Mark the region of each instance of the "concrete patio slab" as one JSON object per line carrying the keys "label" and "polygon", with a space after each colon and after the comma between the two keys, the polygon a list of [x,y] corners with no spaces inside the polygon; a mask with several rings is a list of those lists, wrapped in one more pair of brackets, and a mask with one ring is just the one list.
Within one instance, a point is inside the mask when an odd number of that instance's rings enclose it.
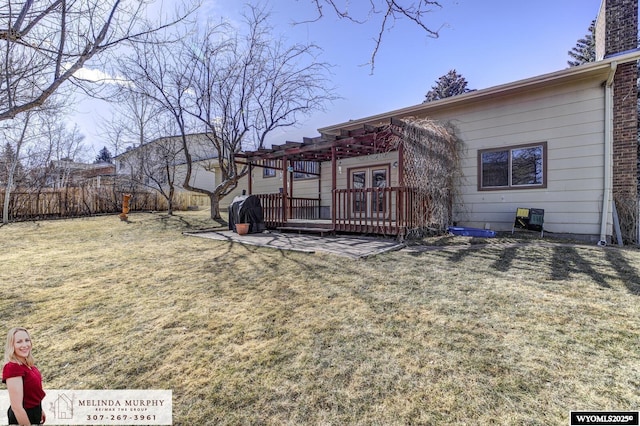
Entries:
{"label": "concrete patio slab", "polygon": [[389,251],[400,250],[406,246],[396,240],[361,236],[320,236],[313,234],[305,234],[270,232],[255,234],[240,235],[230,230],[213,231],[185,233],[185,235],[222,241],[236,242],[241,244],[308,253],[323,252],[353,258],[365,258]]}

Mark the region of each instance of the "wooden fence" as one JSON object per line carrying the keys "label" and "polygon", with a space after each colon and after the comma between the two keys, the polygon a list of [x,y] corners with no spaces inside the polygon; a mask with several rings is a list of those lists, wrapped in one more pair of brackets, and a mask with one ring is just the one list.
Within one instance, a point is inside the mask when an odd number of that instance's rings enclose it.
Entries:
{"label": "wooden fence", "polygon": [[[119,213],[122,209],[122,202],[124,191],[118,190],[113,187],[73,187],[59,190],[47,189],[27,192],[18,190],[11,193],[9,205],[9,221],[88,216],[100,214]],[[166,199],[156,192],[139,191],[135,192],[126,191],[132,194],[130,201],[130,211],[162,211],[167,210],[168,206]],[[175,197],[174,204],[176,210],[186,209],[189,203],[193,203],[193,197],[187,197],[183,193]],[[4,200],[4,192],[0,192],[0,213]]]}

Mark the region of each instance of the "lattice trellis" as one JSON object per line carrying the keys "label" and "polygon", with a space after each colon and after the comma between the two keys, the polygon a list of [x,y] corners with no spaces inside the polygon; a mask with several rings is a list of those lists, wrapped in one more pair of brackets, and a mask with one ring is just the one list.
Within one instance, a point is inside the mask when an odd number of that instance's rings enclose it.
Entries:
{"label": "lattice trellis", "polygon": [[462,147],[462,141],[458,138],[452,125],[425,118],[410,118],[400,120],[400,129],[396,132],[396,149],[402,145],[403,153],[404,177],[404,185],[414,189],[414,198],[411,202],[415,227],[409,231],[409,235],[418,237],[423,235],[444,232],[451,223],[453,202],[458,193],[458,188],[461,176],[460,158]]}

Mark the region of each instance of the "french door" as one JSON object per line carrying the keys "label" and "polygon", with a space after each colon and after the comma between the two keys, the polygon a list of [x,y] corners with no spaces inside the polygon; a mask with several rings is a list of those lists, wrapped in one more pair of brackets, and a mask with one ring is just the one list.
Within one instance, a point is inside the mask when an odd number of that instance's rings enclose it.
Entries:
{"label": "french door", "polygon": [[389,187],[389,170],[388,166],[375,167],[352,169],[350,172],[350,189],[353,189],[352,196],[352,203],[351,212],[353,217],[385,217],[388,213],[388,198],[386,194],[382,189]]}

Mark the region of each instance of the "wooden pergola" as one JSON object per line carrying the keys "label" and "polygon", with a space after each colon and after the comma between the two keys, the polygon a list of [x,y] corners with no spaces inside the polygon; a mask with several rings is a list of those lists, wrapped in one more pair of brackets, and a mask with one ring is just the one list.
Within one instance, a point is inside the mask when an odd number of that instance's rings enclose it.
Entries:
{"label": "wooden pergola", "polygon": [[[341,130],[339,135],[324,135],[314,138],[303,138],[303,142],[290,142],[250,152],[242,152],[235,155],[236,162],[249,166],[248,181],[248,193],[253,195],[253,180],[252,173],[255,168],[274,169],[282,175],[282,187],[280,193],[256,194],[261,200],[265,215],[265,225],[270,229],[327,232],[351,232],[402,236],[407,228],[412,226],[411,216],[413,199],[411,189],[404,187],[403,149],[397,138],[401,137],[398,130],[403,123],[392,119],[390,125],[376,126],[367,125],[356,130]],[[398,151],[398,163],[397,168],[399,187],[353,189],[337,189],[338,161],[345,159],[389,152]],[[331,163],[331,190],[332,194],[330,219],[320,219],[320,199],[298,198],[293,196],[293,173],[302,173],[320,176],[322,172],[318,166],[316,173],[295,168],[303,162]],[[388,202],[389,208],[384,217],[380,214],[375,217],[353,217],[349,215],[351,203],[358,198],[375,196]],[[320,193],[321,183],[319,178],[318,193]]]}

